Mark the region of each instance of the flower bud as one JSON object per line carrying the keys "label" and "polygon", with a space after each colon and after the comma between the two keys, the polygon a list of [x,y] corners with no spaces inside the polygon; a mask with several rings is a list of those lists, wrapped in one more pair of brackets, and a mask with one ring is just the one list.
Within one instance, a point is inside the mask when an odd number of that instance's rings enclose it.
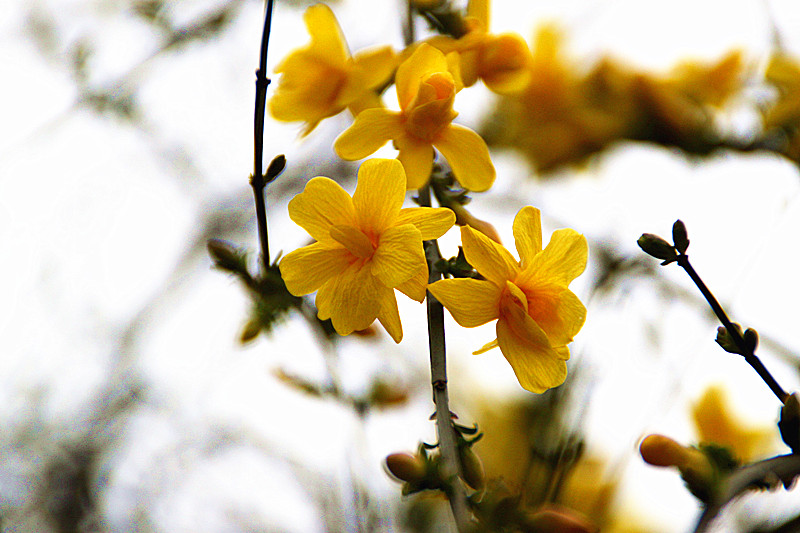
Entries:
{"label": "flower bud", "polygon": [[636,242],[644,252],[656,258],[664,260],[663,265],[668,264],[677,260],[678,256],[677,252],[674,246],[669,244],[666,240],[653,234],[645,233]]}
{"label": "flower bud", "polygon": [[406,452],[392,453],[386,459],[386,467],[391,474],[398,479],[410,483],[415,483],[424,479],[426,475],[426,467],[424,461],[419,457]]}
{"label": "flower bud", "polygon": [[[741,351],[735,342],[733,337],[724,326],[719,326],[717,330],[716,342],[727,352],[741,355]],[[737,323],[732,323],[733,327],[740,336],[742,336],[742,329],[741,325]],[[756,337],[756,343],[757,341],[757,335]]]}
{"label": "flower bud", "polygon": [[651,465],[663,467],[673,466],[678,468],[683,478],[691,492],[700,499],[705,501],[709,495],[713,493],[713,487],[715,476],[715,470],[708,456],[697,448],[685,446],[666,436],[654,434],[646,437],[640,444],[639,450],[644,461]]}
{"label": "flower bud", "polygon": [[689,241],[685,225],[681,220],[677,220],[673,226],[672,231],[674,246],[680,254],[684,254],[688,248],[690,240]]}
{"label": "flower bud", "polygon": [[274,180],[285,168],[286,164],[286,157],[282,154],[275,157],[271,162],[265,174],[264,179],[265,183],[268,183]]}
{"label": "flower bud", "polygon": [[460,446],[460,455],[463,478],[464,482],[470,487],[476,490],[480,490],[484,487],[485,473],[482,462],[469,445]]}
{"label": "flower bud", "polygon": [[538,511],[526,519],[524,526],[524,531],[540,533],[596,533],[601,529],[592,523],[585,517],[573,510],[562,506],[549,505]]}
{"label": "flower bud", "polygon": [[744,333],[743,337],[749,355],[750,354],[754,353],[758,345],[759,338],[757,331],[749,327]]}
{"label": "flower bud", "polygon": [[786,400],[784,405],[781,410],[780,420],[778,424],[782,439],[792,450],[795,453],[800,452],[800,400],[797,393],[792,393]]}

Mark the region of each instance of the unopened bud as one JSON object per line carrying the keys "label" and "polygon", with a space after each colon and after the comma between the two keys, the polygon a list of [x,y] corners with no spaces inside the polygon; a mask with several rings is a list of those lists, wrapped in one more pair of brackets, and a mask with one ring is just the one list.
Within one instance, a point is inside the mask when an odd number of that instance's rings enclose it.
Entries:
{"label": "unopened bud", "polygon": [[674,246],[669,244],[666,240],[654,234],[644,233],[636,242],[644,252],[656,258],[663,260],[662,265],[668,264],[677,260],[678,254]]}
{"label": "unopened bud", "polygon": [[484,485],[485,477],[484,467],[482,462],[469,445],[460,446],[460,454],[463,478],[464,482],[470,487],[476,490],[482,489]]}
{"label": "unopened bud", "polygon": [[424,461],[419,457],[406,452],[392,453],[386,459],[386,467],[391,474],[398,479],[410,483],[415,483],[424,479],[426,475],[426,467]]}
{"label": "unopened bud", "polygon": [[456,224],[460,226],[468,226],[482,233],[499,244],[502,244],[500,237],[493,225],[472,215],[463,205],[456,204],[451,207],[456,215]]}
{"label": "unopened bud", "polygon": [[791,448],[794,453],[800,452],[800,400],[797,393],[793,393],[787,397],[784,405],[781,410],[780,420],[778,424],[781,436],[784,442]]}
{"label": "unopened bud", "polygon": [[[741,351],[734,340],[734,338],[727,329],[726,327],[720,326],[717,330],[716,342],[727,352],[741,355]],[[732,323],[733,328],[735,329],[739,336],[743,336],[741,325],[737,323]],[[756,340],[757,342],[757,335]]]}
{"label": "unopened bud", "polygon": [[689,489],[699,498],[704,500],[713,492],[714,468],[707,455],[697,448],[685,446],[666,436],[655,434],[647,437],[642,441],[639,448],[642,458],[649,464],[662,467],[674,466],[678,468]]}
{"label": "unopened bud", "polygon": [[282,154],[275,157],[271,162],[265,174],[264,179],[265,183],[268,183],[274,180],[284,169],[286,165],[286,157]]}
{"label": "unopened bud", "polygon": [[256,317],[250,317],[243,327],[239,336],[239,342],[242,344],[246,344],[254,340],[260,333],[262,326],[260,320]]}
{"label": "unopened bud", "polygon": [[592,523],[587,518],[573,510],[562,506],[550,505],[536,512],[525,520],[524,531],[540,533],[595,533],[600,531],[599,527]]}
{"label": "unopened bud", "polygon": [[673,226],[672,231],[674,246],[680,254],[684,254],[688,248],[690,240],[689,242],[686,228],[684,224],[681,220],[677,220]]}
{"label": "unopened bud", "polygon": [[743,337],[749,355],[750,354],[754,353],[758,345],[759,337],[757,331],[749,327],[744,333]]}

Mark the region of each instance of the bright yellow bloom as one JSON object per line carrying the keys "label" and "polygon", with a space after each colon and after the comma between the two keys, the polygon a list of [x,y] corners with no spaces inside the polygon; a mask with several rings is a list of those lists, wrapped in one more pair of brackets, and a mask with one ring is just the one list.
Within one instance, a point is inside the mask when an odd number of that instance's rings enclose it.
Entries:
{"label": "bright yellow bloom", "polygon": [[486,191],[492,184],[496,175],[486,144],[478,134],[467,128],[450,123],[458,114],[451,108],[460,83],[460,77],[449,70],[447,58],[438,50],[422,42],[407,60],[399,66],[396,75],[397,94],[401,111],[397,112],[382,108],[366,109],[357,115],[354,124],[337,138],[334,147],[339,156],[347,160],[356,160],[369,156],[391,139],[399,152],[398,158],[406,171],[408,189],[417,189],[425,185],[429,179],[433,164],[434,146],[446,158],[461,186],[472,191]]}
{"label": "bright yellow bloom", "polygon": [[280,271],[290,293],[299,296],[317,291],[316,300],[319,318],[323,320],[330,318],[336,331],[343,336],[369,327],[377,318],[397,343],[402,339],[402,330],[394,291],[395,287],[414,300],[423,301],[428,277],[427,265],[421,241],[441,237],[453,224],[456,216],[447,208],[402,208],[405,195],[405,178],[402,167],[396,160],[372,159],[363,163],[358,172],[358,185],[352,198],[334,181],[325,177],[316,177],[308,182],[303,192],[295,197],[288,205],[290,218],[308,232],[317,242],[287,254],[280,263]]}
{"label": "bright yellow bloom", "polygon": [[568,284],[585,270],[588,250],[585,237],[570,229],[557,230],[543,251],[540,214],[537,208],[525,207],[515,217],[513,228],[519,262],[501,245],[467,226],[461,228],[462,245],[466,259],[485,279],[452,279],[440,280],[429,286],[429,290],[449,311],[458,324],[464,327],[477,327],[497,318],[497,339],[484,346],[476,354],[498,346],[512,367],[523,388],[537,393],[562,384],[567,374],[566,361],[569,357],[568,344],[582,327],[587,310],[574,293],[568,289]]}
{"label": "bright yellow bloom", "polygon": [[749,462],[760,456],[767,456],[772,450],[772,445],[774,437],[774,430],[767,427],[758,428],[747,427],[732,415],[729,401],[723,388],[719,386],[710,386],[692,408],[692,414],[695,427],[701,443],[713,443],[729,447],[737,458],[745,462]]}
{"label": "bright yellow bloom", "polygon": [[380,105],[376,90],[386,83],[396,66],[396,55],[390,46],[386,46],[359,53],[352,57],[333,13],[325,4],[315,4],[305,11],[304,20],[312,40],[308,46],[294,51],[275,68],[276,73],[282,73],[279,84],[268,105],[273,118],[284,121],[302,121],[306,124],[302,135],[307,135],[322,119],[335,115],[349,106],[354,114],[365,108]]}
{"label": "bright yellow bloom", "polygon": [[468,5],[467,19],[468,33],[457,39],[444,35],[436,36],[426,41],[444,53],[458,52],[460,61],[460,69],[464,86],[469,88],[480,78],[490,90],[502,94],[517,92],[525,88],[531,77],[529,65],[533,57],[527,44],[522,37],[514,33],[506,33],[497,35],[489,33],[489,0],[471,0]]}

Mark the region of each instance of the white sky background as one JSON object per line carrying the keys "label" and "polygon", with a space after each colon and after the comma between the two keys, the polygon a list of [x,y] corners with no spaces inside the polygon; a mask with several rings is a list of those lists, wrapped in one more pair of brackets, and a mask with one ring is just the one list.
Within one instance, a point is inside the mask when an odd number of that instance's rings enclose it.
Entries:
{"label": "white sky background", "polygon": [[[100,391],[114,360],[140,377],[148,387],[114,454],[106,458],[104,515],[110,530],[129,531],[144,512],[154,531],[323,531],[322,523],[294,475],[299,467],[330,494],[348,494],[351,472],[379,497],[380,512],[390,516],[399,488],[382,473],[380,459],[392,451],[413,449],[421,438],[433,442],[423,306],[409,304],[400,309],[406,337],[398,348],[384,336],[377,343],[341,342],[338,370],[347,389],[357,391],[374,375],[384,375],[410,386],[415,398],[407,408],[374,414],[363,427],[346,408],[301,396],[277,382],[270,372],[279,367],[312,379],[325,379],[325,365],[304,323],[294,320],[243,349],[234,342],[248,307],[242,289],[223,274],[211,270],[206,255],[186,255],[192,241],[206,238],[197,221],[210,211],[230,212],[228,238],[256,249],[247,176],[251,172],[254,77],[262,22],[260,2],[247,2],[221,38],[147,60],[135,78],[145,126],[140,128],[76,105],[77,92],[65,64],[69,46],[78,39],[88,38],[97,51],[91,59],[92,85],[109,88],[159,47],[158,35],[118,3],[86,0],[27,2],[8,2],[0,17],[0,240],[4,247],[0,277],[0,513],[12,519],[34,489],[43,462],[92,423],[85,407]],[[473,212],[491,221],[511,247],[511,218],[522,205],[537,205],[545,215],[545,241],[555,228],[569,226],[625,254],[637,253],[636,240],[643,231],[667,235],[677,217],[688,224],[693,264],[734,317],[796,352],[800,351],[794,304],[800,296],[796,229],[800,226],[798,170],[779,158],[725,154],[697,163],[665,150],[631,144],[608,152],[587,168],[548,182],[530,180],[526,167],[509,154],[494,154],[499,178],[491,192],[473,195]],[[697,509],[675,473],[645,467],[634,453],[637,439],[652,431],[692,442],[688,407],[710,382],[727,384],[739,414],[765,426],[775,421],[778,403],[751,369],[713,343],[715,326],[690,306],[662,303],[650,281],[633,280],[617,294],[589,302],[589,319],[572,350],[594,378],[584,413],[590,446],[625,467],[624,493],[636,510],[666,533],[688,530]],[[785,46],[800,55],[800,10],[790,1],[604,1],[526,2],[495,0],[491,29],[531,35],[537,22],[555,20],[563,24],[573,57],[589,59],[608,51],[641,67],[662,70],[687,57],[712,59],[740,46],[756,67],[762,67],[772,39],[770,20],[776,21]],[[470,352],[492,338],[492,327],[461,331],[451,320],[448,325],[453,406],[467,420],[477,398],[523,393],[498,350],[474,357]],[[350,120],[344,115],[326,121],[305,141],[297,140],[298,126],[266,121],[265,155],[285,153],[290,166],[315,160],[297,174],[310,178],[334,156],[329,142]],[[332,5],[352,48],[401,42],[395,2],[351,0]],[[270,65],[307,40],[300,12],[278,3],[270,49]],[[306,234],[291,222],[271,189],[269,211],[272,253],[305,244]],[[42,55],[24,28],[31,11],[54,14],[58,33],[54,57]],[[461,123],[476,125],[485,110],[486,92],[478,88],[463,91],[455,101]],[[176,20],[187,22],[213,9],[219,2],[186,0],[169,3]],[[761,356],[787,390],[798,389],[798,376],[765,346]],[[24,451],[13,447],[15,433],[31,426],[39,438]],[[689,280],[673,267],[662,272],[667,279],[691,290]],[[586,302],[592,268],[573,287]],[[653,331],[661,338],[658,351],[647,339]],[[30,519],[19,531],[38,529]]]}

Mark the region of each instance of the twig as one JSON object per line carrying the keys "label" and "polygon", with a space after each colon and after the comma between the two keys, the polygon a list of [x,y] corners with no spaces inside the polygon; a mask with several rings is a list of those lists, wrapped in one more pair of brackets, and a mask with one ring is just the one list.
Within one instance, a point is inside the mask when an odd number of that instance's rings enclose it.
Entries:
{"label": "twig", "polygon": [[[429,345],[431,368],[431,379],[439,448],[442,460],[442,476],[447,482],[447,495],[459,533],[471,530],[471,523],[464,486],[461,481],[462,476],[454,426],[452,422],[452,414],[450,410],[447,383],[446,354],[443,305],[428,291],[426,300],[427,308]],[[441,257],[437,240],[424,241],[424,248],[429,270],[429,284],[437,281],[442,276],[433,266]],[[426,186],[418,192],[419,204],[424,207],[431,207],[430,188]]]}
{"label": "twig", "polygon": [[255,201],[257,223],[261,249],[261,261],[265,272],[270,264],[268,231],[266,213],[266,205],[264,194],[266,184],[263,172],[263,156],[264,126],[267,88],[271,80],[266,75],[266,67],[269,39],[271,28],[273,5],[273,0],[267,0],[267,4],[261,42],[259,67],[256,72],[256,86],[254,132],[254,172],[250,179]]}
{"label": "twig", "polygon": [[689,262],[688,255],[682,253],[677,256],[677,263],[684,269],[701,292],[716,315],[725,328],[746,362],[750,364],[781,402],[785,403],[788,395],[778,383],[761,361],[754,353],[754,346],[747,343],[737,329],[733,325],[723,309]]}

